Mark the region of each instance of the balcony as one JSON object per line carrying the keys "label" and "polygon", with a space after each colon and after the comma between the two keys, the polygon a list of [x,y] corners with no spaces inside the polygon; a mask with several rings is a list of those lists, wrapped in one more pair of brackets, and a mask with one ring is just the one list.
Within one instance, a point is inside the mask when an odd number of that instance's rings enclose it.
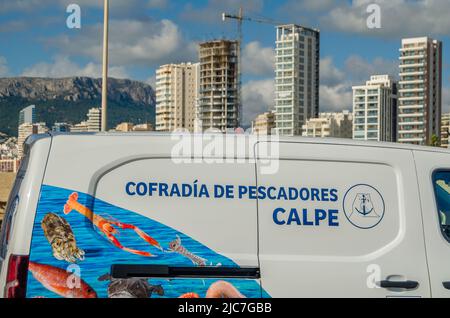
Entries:
{"label": "balcony", "polygon": [[414,59],[422,59],[426,58],[426,57],[425,53],[418,53],[414,55],[403,55],[398,58],[403,61],[403,60]]}
{"label": "balcony", "polygon": [[425,80],[423,79],[414,79],[408,80],[410,79],[406,80],[402,79],[398,82],[400,85],[415,84],[424,84],[425,82]]}
{"label": "balcony", "polygon": [[406,68],[413,67],[411,68],[420,67],[425,67],[426,65],[426,63],[422,62],[418,62],[414,63],[403,63],[398,66],[402,69],[402,68]]}

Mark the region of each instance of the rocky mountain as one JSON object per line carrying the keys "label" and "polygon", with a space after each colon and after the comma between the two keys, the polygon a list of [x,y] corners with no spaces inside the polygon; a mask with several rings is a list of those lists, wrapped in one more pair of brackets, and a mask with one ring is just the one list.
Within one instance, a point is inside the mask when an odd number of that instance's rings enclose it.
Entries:
{"label": "rocky mountain", "polygon": [[[99,107],[101,103],[101,79],[96,79],[84,77],[77,77],[56,79],[46,78],[31,78],[21,77],[19,78],[0,78],[0,131],[12,135],[17,135],[17,127],[19,111],[30,104],[35,104],[37,121],[46,122],[49,127],[55,122],[62,122],[77,123],[84,120],[89,107]],[[121,122],[131,121],[136,123],[154,121],[155,111],[155,96],[153,88],[145,83],[124,79],[111,79],[108,83],[109,119],[110,128]]]}

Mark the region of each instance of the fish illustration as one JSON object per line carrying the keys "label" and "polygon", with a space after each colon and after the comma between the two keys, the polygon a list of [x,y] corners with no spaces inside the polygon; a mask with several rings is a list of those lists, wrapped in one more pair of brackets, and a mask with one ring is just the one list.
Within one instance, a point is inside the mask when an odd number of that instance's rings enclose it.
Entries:
{"label": "fish illustration", "polygon": [[45,236],[52,247],[53,255],[57,260],[64,260],[70,263],[74,263],[78,260],[83,261],[85,253],[82,249],[78,248],[74,234],[70,225],[65,219],[53,213],[49,213],[42,219],[41,225]]}
{"label": "fish illustration", "polygon": [[148,281],[148,279],[137,278],[123,279],[116,279],[112,278],[110,274],[106,274],[97,279],[100,281],[110,281],[108,288],[108,298],[151,298],[154,293],[160,296],[164,296],[164,288],[160,285],[151,285]]}
{"label": "fish illustration", "polygon": [[207,260],[198,256],[194,254],[188,250],[183,246],[182,245],[181,238],[177,235],[176,239],[169,243],[169,251],[171,252],[175,252],[191,260],[195,265],[200,266],[206,266],[206,264]]}
{"label": "fish illustration", "polygon": [[[232,285],[232,284],[225,281],[217,281],[209,287],[205,298],[209,298],[216,299],[223,298],[234,299],[247,298],[239,292],[237,288]],[[182,295],[178,298],[200,298],[200,296],[196,293],[191,292]]]}
{"label": "fish illustration", "polygon": [[[84,281],[74,274],[63,269],[47,265],[35,263],[30,261],[29,264],[29,270],[35,279],[43,285],[48,290],[64,298],[97,298],[96,292]],[[77,287],[68,286],[68,282],[72,281],[73,277],[77,279],[79,283]]]}
{"label": "fish illustration", "polygon": [[75,211],[88,218],[99,231],[104,234],[107,239],[116,247],[126,252],[145,257],[153,257],[154,255],[146,251],[142,251],[126,247],[122,245],[116,236],[119,232],[118,228],[124,230],[132,230],[143,240],[153,246],[162,251],[160,244],[153,238],[133,224],[127,224],[117,221],[107,219],[95,213],[87,207],[78,202],[78,193],[72,193],[69,198],[64,207],[64,213],[68,214]]}

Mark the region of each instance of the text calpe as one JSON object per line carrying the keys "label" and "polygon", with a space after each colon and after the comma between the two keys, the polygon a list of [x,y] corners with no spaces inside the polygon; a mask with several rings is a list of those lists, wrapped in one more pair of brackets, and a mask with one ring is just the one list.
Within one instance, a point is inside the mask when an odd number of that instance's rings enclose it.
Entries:
{"label": "text calpe", "polygon": [[312,210],[304,209],[297,210],[299,209],[294,208],[287,210],[283,208],[276,208],[273,213],[273,219],[274,223],[280,226],[308,226],[315,227],[323,225],[331,227],[338,227],[339,225],[338,217],[339,211],[337,210],[332,210],[316,209]]}

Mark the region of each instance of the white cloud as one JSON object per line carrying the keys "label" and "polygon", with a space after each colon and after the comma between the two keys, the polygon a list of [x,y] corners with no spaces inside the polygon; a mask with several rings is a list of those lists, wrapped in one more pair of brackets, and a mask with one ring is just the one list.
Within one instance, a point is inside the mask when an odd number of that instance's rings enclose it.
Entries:
{"label": "white cloud", "polygon": [[398,61],[388,60],[378,57],[371,61],[366,60],[360,56],[356,55],[352,55],[348,57],[345,63],[345,69],[349,76],[348,77],[354,82],[358,82],[365,81],[369,79],[370,75],[378,75],[385,74],[393,76],[395,78],[397,77],[399,70]]}
{"label": "white cloud", "polygon": [[308,0],[288,0],[280,9],[280,11],[290,16],[293,15],[297,15],[297,17],[299,13],[311,12],[311,13],[315,12],[319,12],[323,11],[328,10],[336,6],[336,0],[312,0],[314,1]]}
{"label": "white cloud", "polygon": [[[169,20],[156,21],[146,20],[128,20],[112,20],[110,27],[110,39],[109,43],[110,57],[111,62],[117,65],[131,65],[156,66],[171,62],[175,63],[185,61],[195,61],[197,58],[197,47],[195,43],[189,42],[184,39],[177,25]],[[98,62],[101,60],[102,46],[102,24],[96,24],[96,25],[83,27],[80,31],[79,35],[73,37],[67,34],[62,35],[52,39],[47,39],[47,43],[54,46],[63,51],[65,55],[70,55],[75,56],[79,55],[91,58]]]}
{"label": "white cloud", "polygon": [[[34,65],[24,70],[21,76],[32,77],[42,77],[59,78],[77,76],[81,76],[97,78],[101,77],[102,73],[102,68],[101,64],[97,64],[90,62],[83,66],[81,66],[71,61],[68,57],[62,56],[56,56],[51,63],[43,62]],[[109,70],[109,76],[115,78],[127,78],[129,77],[125,69],[122,67],[111,66]]]}
{"label": "white cloud", "polygon": [[53,2],[54,4],[54,0],[16,0],[12,1],[4,0],[0,2],[0,13],[13,12],[11,11],[30,12],[36,10],[37,8],[46,6],[52,3]]}
{"label": "white cloud", "polygon": [[[354,0],[351,2],[340,2],[337,6],[320,17],[321,24],[326,27],[335,30],[352,33],[359,33],[367,35],[376,35],[386,37],[418,36],[427,35],[447,35],[450,28],[450,19],[448,19],[448,13],[450,10],[450,1],[446,0],[418,0],[414,1],[406,0]],[[367,26],[367,19],[369,15],[366,11],[368,5],[374,3],[378,4],[381,9],[381,21],[382,25],[381,29],[369,29]]]}
{"label": "white cloud", "polygon": [[148,5],[150,8],[155,9],[164,9],[168,7],[169,5],[169,0],[149,0]]}
{"label": "white cloud", "polygon": [[326,57],[320,60],[320,81],[322,84],[329,85],[336,85],[343,82],[345,77],[345,76],[344,72],[340,70],[334,65],[332,57]]}
{"label": "white cloud", "polygon": [[275,95],[274,90],[274,83],[273,79],[266,79],[260,80],[250,81],[244,84],[242,89],[243,109],[243,115],[242,126],[249,126],[256,116],[273,108]]}
{"label": "white cloud", "polygon": [[0,76],[7,76],[9,72],[9,69],[7,61],[5,57],[1,56],[0,57]]}
{"label": "white cloud", "polygon": [[371,75],[383,74],[387,74],[396,78],[398,73],[398,66],[397,61],[391,61],[378,57],[369,61],[357,55],[352,55],[346,59],[342,70],[334,65],[333,58],[327,57],[321,60],[321,74],[320,97],[320,105],[321,111],[339,111],[345,109],[352,109],[352,86],[364,84],[369,79]]}
{"label": "white cloud", "polygon": [[443,111],[444,112],[450,112],[450,87],[443,87],[442,105]]}
{"label": "white cloud", "polygon": [[340,111],[345,109],[352,110],[352,93],[351,86],[347,84],[340,84],[333,86],[320,85],[320,112],[336,111]]}
{"label": "white cloud", "polygon": [[154,75],[150,77],[144,82],[146,83],[152,87],[152,88],[156,88],[156,75]]}
{"label": "white cloud", "polygon": [[262,47],[260,42],[255,41],[246,45],[243,51],[242,56],[243,71],[245,74],[263,76],[267,76],[274,75],[275,53],[273,48],[269,47]]}

